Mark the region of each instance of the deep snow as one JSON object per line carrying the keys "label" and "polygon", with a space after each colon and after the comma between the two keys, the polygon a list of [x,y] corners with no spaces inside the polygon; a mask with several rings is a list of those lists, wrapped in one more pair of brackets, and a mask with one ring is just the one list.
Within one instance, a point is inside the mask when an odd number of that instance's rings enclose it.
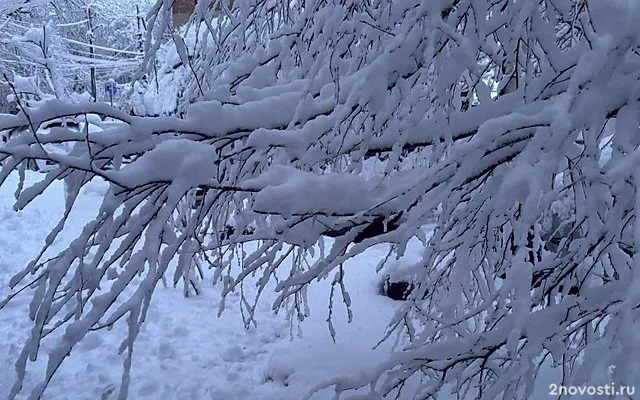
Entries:
{"label": "deep snow", "polygon": [[[206,400],[300,400],[316,385],[334,377],[358,375],[385,359],[393,344],[393,338],[374,349],[399,303],[378,294],[379,277],[374,268],[387,252],[386,248],[377,246],[345,264],[345,282],[352,301],[353,321],[347,324],[347,314],[339,294],[334,300],[334,324],[337,335],[333,343],[327,325],[330,280],[314,283],[309,290],[311,315],[301,324],[301,332],[295,325],[292,330],[283,313],[275,316],[270,308],[276,294],[269,291],[256,312],[259,327],[245,330],[239,307],[239,294],[230,294],[221,318],[217,317],[220,285],[204,284],[201,295],[185,298],[181,288],[159,286],[156,290],[148,318],[135,345],[129,399]],[[78,345],[56,375],[44,395],[47,400],[106,400],[116,398],[124,356],[117,355],[119,344],[125,336],[125,321],[120,321],[113,330],[92,332]],[[50,229],[56,224],[63,211],[63,185],[59,181],[23,211],[13,212],[14,194],[18,176],[14,173],[0,189],[0,298],[7,296],[9,279],[36,254]],[[31,326],[28,316],[29,293],[13,300],[0,313],[0,398],[6,398],[15,377],[13,366]],[[67,229],[53,247],[58,251],[80,232],[83,223],[94,216],[106,187],[105,183],[93,182],[85,187]],[[537,381],[533,399],[549,399],[549,384],[559,382],[561,372],[547,368]],[[46,359],[30,364],[20,399],[26,398],[32,387],[43,378]],[[404,262],[417,261],[419,245],[409,247]],[[313,400],[331,399],[334,393],[328,389],[313,396]],[[43,176],[27,171],[27,183],[32,183]],[[44,340],[42,355],[52,348],[50,341]],[[410,399],[408,390],[399,400]],[[443,400],[456,397],[447,395],[437,398]]]}
{"label": "deep snow", "polygon": [[[301,324],[301,333],[295,325],[292,331],[282,312],[275,316],[271,310],[272,290],[264,299],[257,312],[258,328],[244,329],[239,308],[239,296],[231,294],[222,317],[217,318],[220,285],[205,284],[201,295],[184,298],[181,288],[160,286],[156,291],[148,319],[135,346],[129,399],[283,399],[299,400],[312,387],[326,379],[357,373],[384,359],[392,343],[373,349],[382,336],[385,325],[399,304],[378,294],[375,267],[387,251],[383,248],[375,248],[345,265],[345,280],[352,299],[353,321],[348,325],[344,305],[337,294],[334,310],[334,324],[338,339],[333,343],[326,323],[330,280],[314,284],[309,292],[311,315]],[[46,235],[63,213],[63,184],[57,183],[23,211],[13,212],[13,192],[18,183],[15,173],[0,190],[0,296],[8,293],[8,280],[38,252]],[[45,394],[47,399],[114,399],[119,385],[123,356],[117,356],[117,349],[125,334],[122,320],[113,330],[94,332],[86,337],[63,365]],[[31,325],[26,313],[30,297],[28,293],[11,301],[0,313],[0,387],[0,398],[6,398],[15,377],[13,365]],[[54,247],[59,250],[80,232],[83,223],[94,216],[107,185],[91,182],[84,190],[69,226]],[[40,360],[30,366],[23,391],[25,397],[31,387],[43,377],[44,363]],[[27,172],[27,182],[35,182],[41,174]],[[325,390],[312,399],[331,398],[333,394]]]}

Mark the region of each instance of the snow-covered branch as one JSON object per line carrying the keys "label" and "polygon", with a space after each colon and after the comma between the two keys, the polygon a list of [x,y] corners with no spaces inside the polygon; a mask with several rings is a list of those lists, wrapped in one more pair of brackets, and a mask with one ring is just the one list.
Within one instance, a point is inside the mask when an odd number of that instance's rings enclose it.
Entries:
{"label": "snow-covered branch", "polygon": [[[53,101],[13,116],[0,115],[0,131],[12,134],[0,151],[4,165],[0,182],[35,158],[56,164],[40,183],[17,191],[17,208],[24,207],[58,178],[66,182],[68,215],[82,187],[97,176],[111,184],[99,212],[69,249],[43,263],[43,252],[12,282],[16,292],[32,287],[34,330],[18,363],[19,380],[12,394],[18,393],[28,358],[35,359],[44,332],[65,331],[50,359],[45,384],[33,392],[37,398],[72,347],[90,331],[110,326],[126,316],[131,330],[122,348],[130,353],[156,287],[176,260],[174,283],[184,282],[186,295],[197,289],[196,260],[207,259],[224,285],[224,297],[251,277],[258,276],[258,296],[246,300],[248,325],[267,281],[278,280],[275,309],[284,308],[304,319],[307,286],[334,273],[347,305],[348,292],[341,280],[344,262],[382,243],[400,258],[411,240],[423,241],[423,258],[410,269],[418,285],[390,323],[388,334],[408,338],[403,349],[374,371],[356,379],[342,378],[317,387],[334,387],[337,394],[371,384],[372,396],[397,393],[410,378],[422,381],[413,398],[433,397],[451,387],[463,398],[527,398],[542,364],[564,365],[565,381],[581,385],[602,372],[603,363],[616,364],[619,382],[632,383],[637,366],[628,353],[638,339],[632,334],[638,325],[637,188],[634,169],[639,155],[640,63],[636,30],[640,11],[624,2],[526,1],[266,1],[236,0],[227,16],[214,15],[215,8],[200,7],[188,28],[173,36],[177,49],[165,43],[169,4],[159,0],[149,15],[145,67],[164,57],[146,102],[176,101],[175,116],[138,118],[97,103],[71,104]],[[80,118],[100,115],[104,130],[79,132],[63,127],[41,132],[43,124],[61,118]],[[65,153],[48,151],[50,145],[67,144],[73,149]],[[47,240],[45,250],[66,223],[64,218]],[[282,260],[295,254],[288,270]]]}

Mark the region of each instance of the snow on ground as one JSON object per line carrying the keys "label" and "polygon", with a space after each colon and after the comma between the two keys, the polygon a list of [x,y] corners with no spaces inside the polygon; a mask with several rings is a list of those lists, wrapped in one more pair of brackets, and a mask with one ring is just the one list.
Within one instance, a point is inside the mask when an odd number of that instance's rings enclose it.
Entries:
{"label": "snow on ground", "polygon": [[[201,295],[184,298],[180,288],[158,286],[146,322],[135,346],[129,399],[188,400],[299,400],[313,387],[325,380],[341,376],[356,375],[384,360],[393,343],[386,343],[374,350],[384,331],[386,324],[399,304],[377,293],[378,277],[374,269],[387,250],[382,247],[375,247],[345,265],[345,281],[352,300],[353,322],[348,324],[345,309],[339,294],[334,300],[334,324],[337,334],[336,342],[332,342],[327,326],[329,280],[313,284],[309,290],[311,316],[303,322],[301,336],[294,327],[292,341],[290,327],[281,314],[277,316],[270,310],[274,294],[265,296],[257,311],[258,328],[244,329],[237,295],[229,295],[225,312],[217,319],[220,287],[205,285]],[[113,330],[90,333],[78,346],[57,373],[45,395],[46,400],[114,400],[120,382],[123,357],[116,354],[119,344],[125,336],[124,323],[119,323]],[[46,235],[62,214],[62,183],[57,184],[21,212],[13,212],[13,192],[18,182],[14,174],[0,189],[0,299],[7,295],[9,279],[37,253]],[[0,314],[0,399],[6,398],[15,378],[14,365],[31,324],[27,317],[29,295],[16,298]],[[85,189],[71,218],[71,224],[55,245],[57,252],[81,231],[82,222],[94,217],[106,185],[91,182]],[[549,399],[549,384],[558,383],[559,372],[549,368],[540,375],[532,399]],[[44,372],[43,360],[30,365],[21,398],[26,398],[31,388],[40,381]],[[331,399],[334,393],[329,390],[314,395],[313,400]],[[417,245],[406,254],[413,262],[418,256]],[[27,173],[27,182],[34,182],[41,176],[37,173]],[[46,340],[43,344],[43,355],[52,347]],[[408,391],[398,400],[406,400]]]}
{"label": "snow on ground", "polygon": [[[158,287],[145,325],[135,347],[129,399],[142,399],[299,400],[312,387],[326,379],[358,373],[384,359],[389,349],[389,344],[373,350],[398,303],[377,294],[377,277],[374,267],[386,253],[384,248],[375,248],[345,266],[345,278],[352,300],[354,319],[349,325],[339,293],[335,300],[334,321],[338,340],[333,344],[327,326],[329,280],[313,285],[309,292],[311,315],[302,325],[301,336],[294,327],[292,342],[290,328],[282,314],[274,315],[270,308],[274,295],[267,295],[257,313],[258,329],[244,330],[239,309],[239,296],[230,295],[224,314],[217,319],[219,287],[207,284],[201,295],[183,298],[181,288]],[[23,211],[13,212],[13,194],[18,180],[15,174],[0,190],[0,297],[7,295],[9,278],[27,263],[39,249],[46,235],[62,214],[62,184],[57,184]],[[116,354],[124,332],[123,325],[111,330],[89,334],[72,353],[51,383],[45,395],[46,399],[112,399],[119,385],[123,357]],[[0,314],[0,398],[6,398],[15,377],[13,365],[21,349],[22,342],[31,325],[26,312],[30,295],[15,298]],[[99,183],[91,183],[81,196],[78,209],[73,213],[69,227],[55,245],[58,251],[81,231],[82,222],[94,217],[105,187]],[[30,366],[21,398],[25,398],[30,388],[43,377],[44,366],[41,360]],[[325,390],[312,398],[318,400],[331,398],[333,393]],[[35,182],[41,175],[28,172],[28,182]],[[43,354],[52,346],[44,343]]]}

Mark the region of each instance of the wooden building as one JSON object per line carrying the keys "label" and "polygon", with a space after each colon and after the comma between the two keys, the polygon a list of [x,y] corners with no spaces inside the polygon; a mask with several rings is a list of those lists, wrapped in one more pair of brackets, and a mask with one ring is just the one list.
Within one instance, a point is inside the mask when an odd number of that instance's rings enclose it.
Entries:
{"label": "wooden building", "polygon": [[[184,25],[188,20],[192,12],[195,10],[196,0],[174,0],[172,11],[173,17],[174,26],[178,27]],[[233,0],[228,0],[229,7],[233,6]],[[218,4],[220,4],[224,0],[218,0]],[[212,3],[215,0],[211,0]]]}
{"label": "wooden building", "polygon": [[178,27],[183,25],[188,19],[191,14],[195,8],[196,0],[174,0],[172,10],[173,20],[174,26]]}

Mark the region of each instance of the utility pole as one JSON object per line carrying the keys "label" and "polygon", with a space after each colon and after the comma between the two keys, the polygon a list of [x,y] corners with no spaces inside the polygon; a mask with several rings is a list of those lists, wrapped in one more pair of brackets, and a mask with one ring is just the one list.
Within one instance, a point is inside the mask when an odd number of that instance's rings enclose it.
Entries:
{"label": "utility pole", "polygon": [[144,37],[143,32],[146,31],[146,26],[145,21],[143,17],[141,17],[140,12],[139,5],[135,5],[136,10],[137,30],[138,46],[138,50],[142,52],[144,49]]}
{"label": "utility pole", "polygon": [[90,56],[91,60],[90,75],[90,89],[93,100],[95,103],[97,100],[97,89],[96,78],[95,59],[93,43],[94,35],[92,23],[92,19],[91,4],[87,8],[88,34],[87,34],[90,47],[89,48]]}

